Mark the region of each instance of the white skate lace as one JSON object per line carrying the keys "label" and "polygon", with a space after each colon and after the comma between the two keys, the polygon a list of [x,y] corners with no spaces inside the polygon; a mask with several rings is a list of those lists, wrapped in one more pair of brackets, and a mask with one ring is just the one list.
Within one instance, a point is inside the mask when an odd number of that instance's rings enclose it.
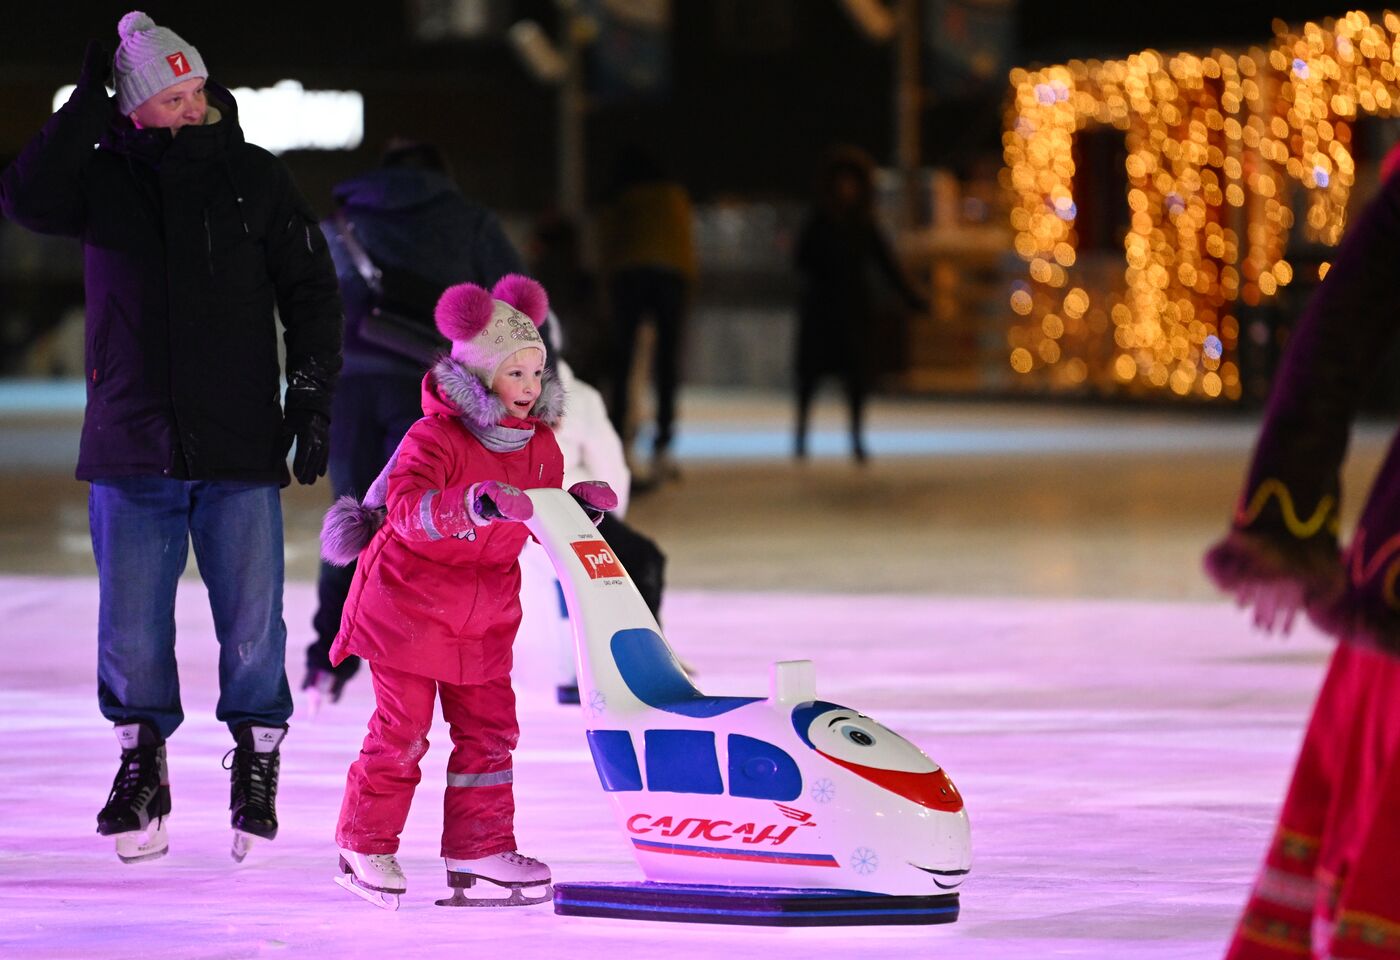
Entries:
{"label": "white skate lace", "polygon": [[514,864],[523,866],[536,865],[540,864],[539,860],[514,852],[506,852],[500,855],[506,861]]}

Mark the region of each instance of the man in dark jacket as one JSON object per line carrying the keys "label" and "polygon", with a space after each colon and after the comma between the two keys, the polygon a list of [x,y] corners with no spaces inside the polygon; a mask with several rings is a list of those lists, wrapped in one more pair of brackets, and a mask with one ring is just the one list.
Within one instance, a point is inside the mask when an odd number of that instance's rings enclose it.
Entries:
{"label": "man in dark jacket", "polygon": [[[158,857],[167,849],[163,820],[171,809],[164,743],[183,720],[174,652],[174,599],[192,536],[220,644],[218,717],[234,735],[231,798],[235,858],[241,859],[252,836],[275,837],[278,751],[293,706],[284,667],[283,548],[279,487],[289,483],[286,456],[295,441],[295,474],[306,485],[325,471],[332,387],[340,365],[340,306],[329,255],[315,220],[280,160],[244,140],[229,91],[210,82],[198,50],[137,11],[123,17],[115,63],[116,100],[104,91],[109,62],[99,43],[90,44],[76,91],[0,177],[0,206],[6,216],[35,231],[79,237],[85,249],[87,404],[76,477],[90,481],[91,536],[99,575],[98,688],[101,712],[116,728],[123,759],[106,806],[98,816],[98,833],[116,836],[118,855],[127,862]],[[285,328],[287,390],[282,400],[274,307]]]}
{"label": "man in dark jacket", "polygon": [[[441,152],[431,144],[395,141],[386,150],[379,168],[339,184],[333,190],[340,212],[324,224],[345,306],[345,368],[334,398],[330,475],[334,496],[363,497],[410,426],[422,416],[421,383],[435,350],[397,337],[372,313],[389,296],[402,312],[421,314],[423,329],[436,336],[432,313],[438,296],[449,285],[470,281],[488,289],[506,274],[525,272],[521,258],[493,212],[464,198],[450,177]],[[328,660],[355,568],[322,564],[318,584],[319,606],[312,623],[318,637],[307,649],[307,672],[303,683],[316,708],[324,696],[334,701],[359,665],[359,658],[351,656],[334,669]],[[384,296],[375,296],[370,283],[379,287]]]}

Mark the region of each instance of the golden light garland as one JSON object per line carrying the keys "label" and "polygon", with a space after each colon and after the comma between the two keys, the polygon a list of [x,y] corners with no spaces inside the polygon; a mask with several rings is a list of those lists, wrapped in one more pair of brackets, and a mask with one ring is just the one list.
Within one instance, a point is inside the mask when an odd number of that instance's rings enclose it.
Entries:
{"label": "golden light garland", "polygon": [[[1334,22],[1308,23],[1296,34],[1278,20],[1270,48],[1165,56],[1151,49],[1116,61],[1076,61],[1034,70],[1014,69],[1003,143],[1016,253],[1028,263],[1028,278],[1014,284],[1009,306],[1022,320],[1009,329],[1009,363],[1017,373],[1055,388],[1168,392],[1180,397],[1240,399],[1242,391],[1238,362],[1239,304],[1254,307],[1293,280],[1293,266],[1282,256],[1293,224],[1291,190],[1309,190],[1305,235],[1333,246],[1339,241],[1355,176],[1350,123],[1361,113],[1394,113],[1400,101],[1400,17],[1386,12],[1380,24],[1355,11]],[[1124,236],[1123,288],[1108,292],[1079,277],[1074,148],[1076,134],[1092,126],[1113,127],[1125,136],[1130,226]]]}

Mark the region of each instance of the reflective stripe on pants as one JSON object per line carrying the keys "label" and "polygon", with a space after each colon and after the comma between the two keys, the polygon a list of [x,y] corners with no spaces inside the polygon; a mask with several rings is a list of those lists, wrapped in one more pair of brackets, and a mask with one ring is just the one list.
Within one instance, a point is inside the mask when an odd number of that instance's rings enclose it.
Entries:
{"label": "reflective stripe on pants", "polygon": [[376,705],[359,757],[350,767],[337,833],[339,846],[369,854],[396,853],[415,789],[421,778],[420,762],[427,749],[435,699],[440,698],[454,747],[448,761],[441,854],[456,859],[474,859],[516,849],[511,755],[518,738],[514,697],[508,676],[479,685],[453,685],[371,663]]}

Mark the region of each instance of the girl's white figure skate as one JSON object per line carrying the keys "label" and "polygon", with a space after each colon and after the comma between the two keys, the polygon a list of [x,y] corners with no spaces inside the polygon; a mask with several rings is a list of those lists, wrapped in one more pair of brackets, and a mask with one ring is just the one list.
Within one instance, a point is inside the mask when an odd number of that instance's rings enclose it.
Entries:
{"label": "girl's white figure skate", "polygon": [[334,879],[337,884],[377,906],[391,911],[399,909],[399,896],[406,892],[406,878],[393,854],[363,854],[340,847],[339,867],[342,873]]}
{"label": "girl's white figure skate", "polygon": [[536,509],[526,525],[552,559],[573,621],[585,733],[597,772],[647,883],[559,884],[554,897],[555,913],[674,921],[787,925],[944,923],[957,920],[958,890],[971,866],[970,828],[962,797],[945,772],[911,742],[856,710],[818,698],[810,660],[775,662],[767,696],[706,696],[691,682],[621,563],[569,493],[543,487],[527,491]]}
{"label": "girl's white figure skate", "polygon": [[537,904],[551,900],[553,894],[549,867],[540,861],[512,851],[472,860],[445,859],[448,883],[453,892],[451,897],[435,901],[440,906],[514,906]]}

